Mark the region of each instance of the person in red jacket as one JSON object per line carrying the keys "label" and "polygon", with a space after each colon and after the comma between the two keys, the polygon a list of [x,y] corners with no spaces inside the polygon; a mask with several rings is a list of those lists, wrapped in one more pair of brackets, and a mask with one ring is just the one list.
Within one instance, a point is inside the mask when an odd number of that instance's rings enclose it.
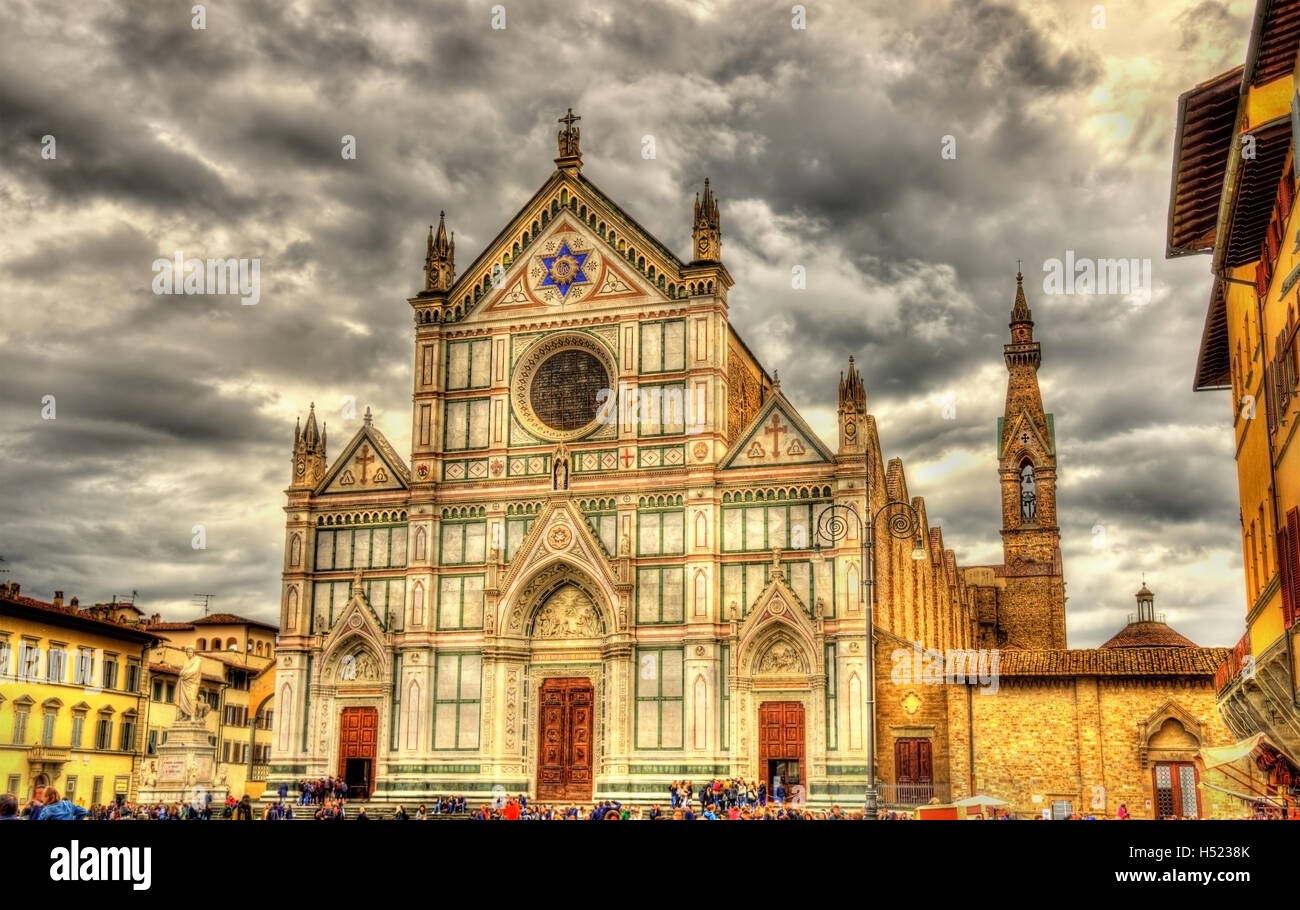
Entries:
{"label": "person in red jacket", "polygon": [[520,816],[520,807],[518,802],[514,799],[509,799],[501,812],[505,820],[518,820]]}

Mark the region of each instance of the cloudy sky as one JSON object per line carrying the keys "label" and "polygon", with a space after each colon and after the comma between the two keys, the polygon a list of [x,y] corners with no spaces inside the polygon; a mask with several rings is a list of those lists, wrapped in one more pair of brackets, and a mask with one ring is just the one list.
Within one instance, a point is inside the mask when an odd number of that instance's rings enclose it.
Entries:
{"label": "cloudy sky", "polygon": [[[553,170],[555,119],[571,106],[581,115],[585,173],[679,255],[689,254],[691,199],[707,175],[721,196],[733,322],[822,436],[833,441],[836,380],[849,353],[858,355],[887,456],[904,458],[910,483],[964,564],[1001,559],[994,430],[1006,394],[1002,350],[1019,257],[1043,349],[1042,392],[1056,419],[1070,645],[1095,646],[1124,624],[1143,571],[1169,621],[1199,644],[1230,645],[1242,635],[1245,605],[1227,393],[1192,393],[1192,371],[1209,289],[1209,259],[1163,260],[1176,95],[1244,59],[1252,3],[1205,0],[1109,3],[1100,29],[1092,2],[807,3],[806,29],[791,28],[791,3],[506,1],[504,28],[493,28],[493,3],[211,2],[204,30],[192,29],[190,3],[0,1],[0,347],[0,568],[37,598],[60,589],[87,602],[136,591],[144,609],[186,619],[195,592],[215,594],[214,608],[275,621],[292,425],[313,400],[331,432],[331,457],[359,425],[340,411],[351,395],[400,451],[409,451],[410,294],[421,286],[424,228],[444,208],[465,267]],[[155,296],[151,262],[184,256],[261,258],[261,301],[248,307],[233,296]],[[1044,294],[1043,263],[1070,250],[1078,257],[1150,259],[1152,296]],[[343,135],[356,136],[357,159],[341,158]],[[807,269],[807,289],[791,289],[792,266]],[[192,549],[192,527],[206,527],[207,549]],[[55,159],[41,156],[45,135],[55,137]],[[54,396],[54,420],[42,419],[44,396]],[[941,155],[945,135],[955,140],[956,160]]]}

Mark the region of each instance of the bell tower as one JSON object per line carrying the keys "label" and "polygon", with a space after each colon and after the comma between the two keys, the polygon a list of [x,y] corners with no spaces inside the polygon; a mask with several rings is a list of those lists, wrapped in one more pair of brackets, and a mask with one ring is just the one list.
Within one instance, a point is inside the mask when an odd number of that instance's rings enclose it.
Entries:
{"label": "bell tower", "polygon": [[711,189],[709,179],[705,178],[703,199],[697,194],[694,208],[693,231],[693,262],[721,262],[721,244],[720,211],[717,200]]}
{"label": "bell tower", "polygon": [[1002,493],[1002,531],[1005,561],[1009,564],[1016,560],[1049,561],[1059,557],[1059,533],[1056,510],[1056,458],[1053,417],[1044,411],[1037,374],[1041,361],[1041,344],[1034,339],[1032,315],[1024,294],[1022,274],[1018,272],[1016,293],[1010,321],[1010,343],[1004,345],[1004,358],[1008,372],[1005,412],[999,423],[999,470]]}
{"label": "bell tower", "polygon": [[1005,412],[998,422],[999,455],[1004,563],[999,572],[1006,584],[997,594],[995,645],[1028,648],[1055,649],[1066,647],[1065,593],[1056,502],[1057,463],[1053,415],[1044,411],[1038,380],[1038,370],[1041,363],[1041,345],[1035,340],[1033,318],[1024,293],[1022,273],[1016,272],[1016,294],[1010,317],[1010,342],[1004,345],[1004,359],[1008,373]]}

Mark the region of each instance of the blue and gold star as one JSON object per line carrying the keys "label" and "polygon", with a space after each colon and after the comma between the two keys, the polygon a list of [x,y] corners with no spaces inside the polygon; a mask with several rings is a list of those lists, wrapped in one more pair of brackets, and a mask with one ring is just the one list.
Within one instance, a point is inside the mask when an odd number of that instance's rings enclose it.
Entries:
{"label": "blue and gold star", "polygon": [[558,288],[562,296],[566,296],[570,287],[576,283],[584,283],[588,280],[583,270],[583,264],[590,253],[576,253],[571,251],[565,242],[554,257],[542,257],[542,262],[547,271],[546,277],[541,283],[541,287],[552,286]]}

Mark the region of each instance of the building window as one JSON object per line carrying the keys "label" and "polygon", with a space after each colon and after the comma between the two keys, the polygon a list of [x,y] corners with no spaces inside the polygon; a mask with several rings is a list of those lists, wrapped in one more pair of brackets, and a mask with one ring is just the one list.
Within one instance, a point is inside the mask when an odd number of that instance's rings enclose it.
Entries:
{"label": "building window", "polygon": [[47,680],[52,683],[60,683],[64,681],[67,664],[67,653],[64,646],[51,644],[47,660]]}
{"label": "building window", "polygon": [[[472,341],[452,342],[447,343],[447,390],[455,390],[474,388],[487,388],[490,384],[491,339],[480,339]],[[426,359],[426,373],[429,372],[428,364],[433,360],[431,356]],[[429,354],[433,353],[430,348],[426,348]]]}
{"label": "building window", "polygon": [[588,512],[584,515],[596,537],[600,540],[607,553],[612,556],[617,553],[617,513],[612,510],[607,511]]}
{"label": "building window", "polygon": [[135,693],[139,692],[140,680],[140,665],[138,661],[129,660],[126,666],[125,687],[124,691]]}
{"label": "building window", "polygon": [[69,775],[66,779],[64,787],[64,798],[75,803],[76,799],[77,783],[78,778],[74,775]]}
{"label": "building window", "polygon": [[89,649],[81,649],[78,653],[73,668],[73,684],[92,688],[94,684],[94,668],[95,652]]}
{"label": "building window", "polygon": [[1053,800],[1051,806],[1051,815],[1053,820],[1065,820],[1070,818],[1074,813],[1072,801],[1068,800]]}
{"label": "building window", "polygon": [[443,630],[470,629],[481,629],[483,625],[484,592],[484,575],[466,575],[464,576],[444,576],[440,578],[438,617],[438,629]]}
{"label": "building window", "polygon": [[1194,765],[1190,763],[1156,763],[1154,770],[1155,810],[1157,819],[1178,818],[1200,818],[1200,811],[1197,787],[1198,780]]}
{"label": "building window", "polygon": [[0,680],[12,681],[11,676],[13,669],[13,649],[6,638],[0,641]]}
{"label": "building window", "polygon": [[441,542],[440,563],[444,565],[479,564],[486,562],[486,522],[482,521],[467,522],[443,521],[441,528]]}
{"label": "building window", "polygon": [[103,793],[103,786],[104,778],[101,776],[95,776],[93,780],[91,804],[96,805],[100,804]]}
{"label": "building window", "polygon": [[10,774],[7,779],[7,788],[5,791],[18,797],[21,784],[21,775],[17,774]]}
{"label": "building window", "polygon": [[829,504],[825,502],[774,506],[761,504],[726,507],[722,509],[723,552],[754,552],[769,551],[775,548],[794,550],[809,549],[814,541],[819,519]]}
{"label": "building window", "polygon": [[448,401],[445,406],[444,451],[452,451],[486,448],[489,443],[489,416],[490,398]]}
{"label": "building window", "polygon": [[126,715],[123,719],[120,725],[119,749],[122,751],[134,751],[135,743],[136,724],[134,716]]}
{"label": "building window", "polygon": [[112,725],[111,718],[102,716],[97,720],[94,749],[103,751],[111,748],[111,729]]}
{"label": "building window", "polygon": [[639,372],[644,373],[671,372],[685,369],[685,320],[672,320],[663,322],[643,323],[640,327],[640,353]]}
{"label": "building window", "polygon": [[73,716],[70,742],[71,748],[77,749],[81,748],[84,730],[85,717],[84,713],[78,713]]}
{"label": "building window", "polygon": [[1036,490],[1033,464],[1026,459],[1020,466],[1020,496],[1022,521],[1036,521],[1037,515]]}
{"label": "building window", "polygon": [[686,421],[686,387],[684,383],[671,383],[662,385],[641,384],[635,389],[628,390],[628,395],[637,395],[638,413],[638,435],[644,437],[684,434]]}
{"label": "building window", "polygon": [[103,670],[103,688],[106,690],[113,690],[117,688],[117,677],[118,665],[116,660],[106,655]]}
{"label": "building window", "polygon": [[47,711],[42,718],[42,725],[41,744],[44,746],[53,746],[56,718],[56,714],[51,711]]}
{"label": "building window", "polygon": [[637,649],[636,717],[636,737],[635,748],[641,750],[666,749],[681,749],[683,744],[683,649]]}
{"label": "building window", "polygon": [[147,754],[152,755],[156,754],[158,742],[158,729],[150,729],[148,733],[147,750]]}
{"label": "building window", "polygon": [[37,642],[33,640],[25,640],[20,643],[18,660],[20,673],[22,679],[36,681],[39,672],[41,652]]}
{"label": "building window", "polygon": [[684,526],[685,516],[683,510],[665,512],[643,511],[638,514],[638,555],[644,556],[665,555],[681,555],[684,551]]}
{"label": "building window", "polygon": [[534,519],[530,518],[518,518],[506,520],[506,548],[505,559],[508,563],[514,556],[522,542],[532,526]]}
{"label": "building window", "polygon": [[25,744],[26,738],[26,730],[29,716],[29,712],[26,706],[19,706],[15,705],[15,710],[12,742],[17,745],[21,745]]}
{"label": "building window", "polygon": [[637,623],[642,624],[667,623],[679,623],[683,621],[684,573],[681,567],[640,568],[637,573]]}
{"label": "building window", "polygon": [[434,720],[434,749],[474,750],[478,748],[480,710],[482,657],[478,654],[438,654],[436,665]]}

